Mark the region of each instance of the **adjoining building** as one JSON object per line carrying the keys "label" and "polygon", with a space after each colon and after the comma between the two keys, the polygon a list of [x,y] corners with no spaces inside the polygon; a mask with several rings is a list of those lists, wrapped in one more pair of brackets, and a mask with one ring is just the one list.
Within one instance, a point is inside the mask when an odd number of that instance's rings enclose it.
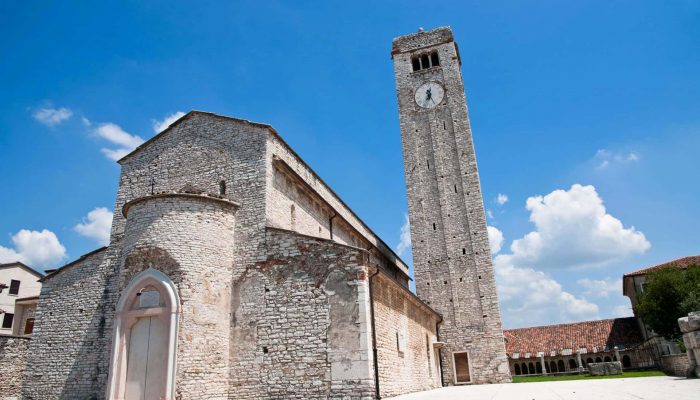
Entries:
{"label": "adjoining building", "polygon": [[[633,310],[639,302],[639,297],[644,291],[647,274],[651,272],[669,268],[677,268],[685,270],[692,265],[696,265],[700,266],[700,255],[694,255],[680,258],[652,266],[628,273],[623,276],[623,294],[630,299]],[[661,337],[651,330],[639,316],[635,314],[643,336],[645,340],[651,340],[655,341],[663,354],[678,354],[680,350],[676,342],[667,340]]]}
{"label": "adjoining building", "polygon": [[[510,369],[513,375],[523,375],[561,373],[573,373],[586,370],[588,363],[606,361],[621,361],[623,369],[660,368],[670,373],[679,374],[687,363],[685,355],[681,355],[678,344],[657,335],[636,315],[631,317],[551,325],[505,330],[506,346]],[[646,276],[649,272],[667,268],[687,269],[690,265],[700,265],[700,256],[689,256],[666,262],[625,274],[623,278],[623,294],[629,298],[633,309],[637,305],[639,296],[644,290]]]}
{"label": "adjoining building", "polygon": [[522,375],[579,372],[587,368],[588,363],[610,361],[620,361],[625,369],[640,365],[639,353],[635,350],[644,340],[634,317],[601,320],[504,330],[506,345],[512,375]]}
{"label": "adjoining building", "polygon": [[41,289],[40,279],[44,277],[43,273],[20,262],[0,264],[0,335],[6,335],[23,336],[32,334],[35,320],[35,312]]}

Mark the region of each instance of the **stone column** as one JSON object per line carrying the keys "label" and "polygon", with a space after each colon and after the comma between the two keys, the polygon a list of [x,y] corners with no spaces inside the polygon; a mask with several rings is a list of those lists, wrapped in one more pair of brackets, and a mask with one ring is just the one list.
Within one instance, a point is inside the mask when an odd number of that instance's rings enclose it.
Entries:
{"label": "stone column", "polygon": [[546,369],[546,364],[544,358],[544,353],[542,352],[540,353],[539,354],[540,358],[540,362],[542,369],[542,374],[546,375],[547,374]]}
{"label": "stone column", "polygon": [[616,360],[616,361],[620,362],[622,361],[620,355],[619,350],[617,346],[614,347],[614,352]]}
{"label": "stone column", "polygon": [[581,355],[581,351],[579,349],[576,353],[577,357],[578,370],[579,372],[583,371],[582,359]]}
{"label": "stone column", "polygon": [[696,311],[688,314],[688,317],[679,318],[678,322],[680,329],[683,334],[683,339],[687,350],[687,354],[689,361],[689,374],[691,373],[700,378],[700,311]]}

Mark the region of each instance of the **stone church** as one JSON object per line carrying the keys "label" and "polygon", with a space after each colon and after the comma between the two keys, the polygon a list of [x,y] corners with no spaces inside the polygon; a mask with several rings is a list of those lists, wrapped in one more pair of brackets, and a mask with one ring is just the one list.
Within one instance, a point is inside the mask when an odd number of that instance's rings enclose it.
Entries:
{"label": "stone church", "polygon": [[410,292],[408,267],[285,142],[271,126],[197,111],[190,112],[119,161],[121,168],[110,243],[43,277],[33,339],[29,343],[21,397],[25,399],[376,399],[448,385],[510,382],[489,248],[482,197],[469,123],[458,50],[449,27],[395,38],[392,49],[399,106],[417,294]]}

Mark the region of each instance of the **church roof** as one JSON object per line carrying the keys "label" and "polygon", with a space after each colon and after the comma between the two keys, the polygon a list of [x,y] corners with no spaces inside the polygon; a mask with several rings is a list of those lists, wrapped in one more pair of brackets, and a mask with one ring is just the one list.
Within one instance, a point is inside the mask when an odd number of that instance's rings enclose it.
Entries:
{"label": "church roof", "polygon": [[674,267],[682,269],[687,269],[691,265],[700,265],[700,255],[696,255],[694,256],[689,256],[680,258],[645,268],[632,272],[625,274],[624,277],[638,276],[645,275],[650,272],[671,267]]}
{"label": "church roof", "polygon": [[532,357],[536,357],[538,352],[544,352],[547,356],[553,351],[560,355],[563,350],[571,350],[574,355],[577,350],[585,348],[587,352],[602,351],[610,351],[615,347],[628,348],[644,341],[635,317],[622,318],[610,319],[551,325],[505,330],[504,331],[507,355],[512,358],[513,353],[518,353],[520,358],[524,357],[526,353],[530,353]]}
{"label": "church roof", "polygon": [[161,136],[165,135],[175,126],[190,118],[198,115],[210,118],[215,118],[253,126],[266,129],[279,140],[280,143],[287,148],[314,177],[320,183],[327,188],[331,195],[335,197],[339,202],[357,221],[368,233],[373,239],[375,247],[388,259],[395,264],[398,270],[410,280],[409,267],[398,254],[379,237],[334,191],[282,137],[271,125],[248,121],[248,120],[225,116],[209,112],[192,110],[171,124],[165,129],[137,147],[130,153],[121,158],[117,162],[121,164],[123,161],[137,153]]}

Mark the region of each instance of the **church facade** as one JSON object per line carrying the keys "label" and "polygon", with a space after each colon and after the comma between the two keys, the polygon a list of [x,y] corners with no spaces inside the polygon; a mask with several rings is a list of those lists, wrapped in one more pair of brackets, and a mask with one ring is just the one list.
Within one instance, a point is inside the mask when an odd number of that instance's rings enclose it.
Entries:
{"label": "church facade", "polygon": [[[456,49],[449,27],[395,39],[392,53],[396,67],[418,295],[410,292],[408,267],[269,126],[194,110],[122,159],[110,244],[86,255],[44,277],[22,388],[22,399],[372,399],[431,389],[447,384],[503,382],[510,380],[493,280],[481,196]],[[410,90],[407,81],[443,91],[440,106],[408,111],[407,95],[422,108],[424,88]],[[413,172],[414,157],[425,158],[419,151],[428,151],[436,172]],[[434,120],[437,125],[414,142],[407,141],[408,129],[428,129],[428,125],[411,125],[413,116],[426,124]],[[414,70],[417,50],[435,53],[436,62]],[[450,148],[442,148],[438,134],[447,136]],[[457,199],[445,202],[453,184]],[[437,187],[434,197],[421,197]]]}

